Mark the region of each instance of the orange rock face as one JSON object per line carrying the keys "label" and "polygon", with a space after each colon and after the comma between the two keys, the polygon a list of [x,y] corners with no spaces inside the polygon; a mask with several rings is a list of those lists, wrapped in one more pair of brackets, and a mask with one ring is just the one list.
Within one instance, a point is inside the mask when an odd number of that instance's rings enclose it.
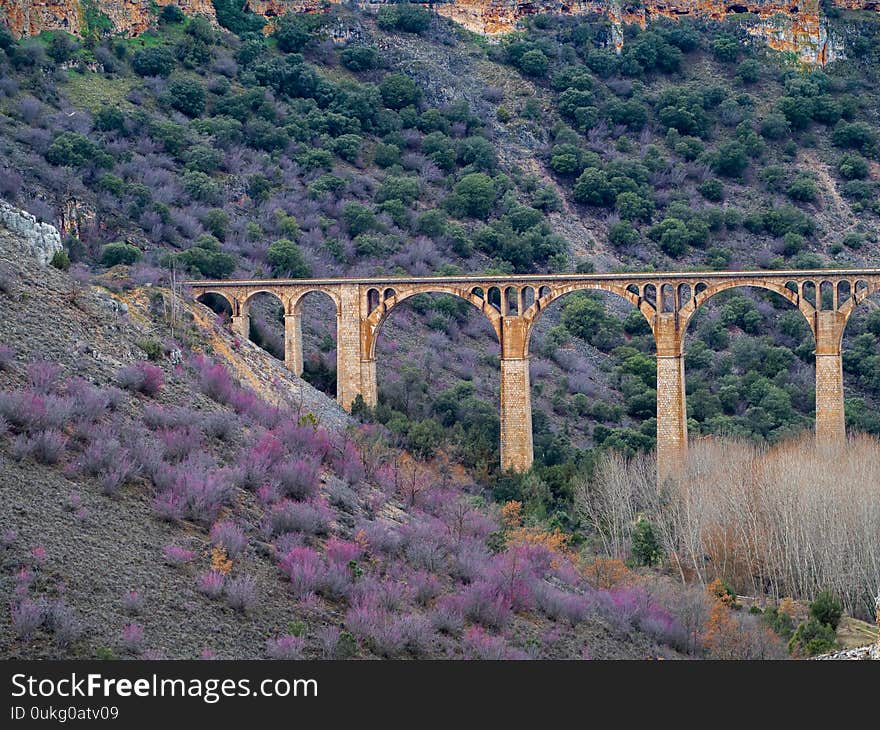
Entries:
{"label": "orange rock face", "polygon": [[[537,14],[580,15],[597,14],[607,16],[612,24],[612,42],[619,51],[623,42],[623,24],[637,23],[643,27],[653,18],[692,16],[721,19],[734,14],[747,13],[758,17],[761,21],[748,29],[750,33],[765,38],[772,48],[795,53],[802,62],[824,64],[833,59],[835,52],[820,17],[819,0],[664,0],[647,0],[637,5],[629,5],[621,0],[451,0],[433,6],[436,12],[477,33],[491,35],[511,32],[522,18]],[[81,33],[83,29],[83,0],[0,0],[0,12],[16,35],[35,34],[45,30],[65,30],[72,33]],[[93,0],[95,7],[109,18],[117,32],[134,35],[144,32],[154,21],[150,0]],[[328,4],[344,0],[244,0],[244,8],[271,20],[289,12],[321,13]],[[159,7],[174,2],[188,15],[203,14],[213,19],[215,15],[211,0],[154,0]],[[842,8],[880,10],[879,0],[833,0],[834,4]],[[376,7],[386,0],[358,0],[362,7]]]}
{"label": "orange rock face", "polygon": [[[74,34],[82,34],[86,24],[86,6],[79,0],[0,0],[0,14],[15,36],[34,35],[44,31],[62,30]],[[127,35],[138,35],[149,29],[155,23],[156,15],[150,10],[153,4],[163,6],[174,3],[187,15],[204,15],[215,20],[215,12],[211,0],[134,0],[93,0],[92,7],[109,19],[115,32]]]}

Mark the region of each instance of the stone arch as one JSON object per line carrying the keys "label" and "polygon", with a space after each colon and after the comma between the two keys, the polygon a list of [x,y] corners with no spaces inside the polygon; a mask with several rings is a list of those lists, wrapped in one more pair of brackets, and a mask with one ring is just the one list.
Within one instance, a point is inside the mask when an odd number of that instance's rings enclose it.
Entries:
{"label": "stone arch", "polygon": [[339,315],[340,301],[338,294],[333,289],[321,287],[315,287],[311,288],[305,288],[294,292],[287,301],[286,312],[290,314],[302,314],[302,305],[305,298],[314,293],[322,294],[330,299],[333,303],[335,307],[337,315]]}
{"label": "stone arch", "polygon": [[671,283],[663,283],[660,287],[660,300],[659,309],[665,313],[672,313],[677,310],[676,297],[676,291]]}
{"label": "stone arch", "polygon": [[[198,294],[194,299],[206,306],[219,315],[222,309],[230,317],[235,314],[235,298],[229,296],[221,290],[207,290]],[[219,302],[222,302],[227,306],[219,308]],[[218,306],[212,306],[212,302],[216,303]]]}
{"label": "stone arch", "polygon": [[[283,294],[274,288],[256,288],[245,292],[240,308],[242,315],[246,316],[248,320],[246,335],[248,339],[259,347],[278,359],[284,360],[284,316],[287,312],[287,306]],[[253,307],[261,299],[271,298],[277,305],[280,315],[280,320],[274,324],[280,325],[280,334],[274,330],[271,324],[267,321],[268,326],[264,328],[260,326],[261,320],[253,315]]]}
{"label": "stone arch", "polygon": [[679,308],[685,306],[691,299],[693,295],[693,291],[691,285],[688,283],[684,282],[678,284],[677,289]]}
{"label": "stone arch", "polygon": [[543,296],[521,314],[525,327],[525,335],[523,349],[524,355],[528,355],[535,322],[543,311],[552,304],[568,294],[579,291],[602,291],[614,294],[629,302],[641,312],[653,330],[656,311],[653,306],[646,302],[644,298],[635,293],[624,283],[619,284],[596,281],[579,281],[552,290],[548,287],[542,286],[539,291],[549,290],[547,295]]}
{"label": "stone arch", "polygon": [[369,329],[364,349],[364,356],[371,360],[375,358],[376,343],[382,326],[394,308],[411,297],[422,294],[449,294],[464,300],[480,311],[488,320],[499,342],[500,338],[501,315],[497,307],[491,304],[481,296],[475,293],[481,287],[475,287],[469,291],[450,285],[437,285],[421,286],[399,291],[393,296],[383,301],[381,306],[370,312],[366,322]]}
{"label": "stone arch", "polygon": [[243,299],[243,307],[249,307],[253,299],[259,295],[266,294],[271,296],[278,300],[285,312],[287,311],[286,303],[283,294],[276,290],[269,288],[255,288],[246,292]]}
{"label": "stone arch", "polygon": [[837,298],[838,304],[838,308],[849,302],[852,297],[852,284],[849,280],[843,279],[837,282],[836,287]]}
{"label": "stone arch", "polygon": [[[786,313],[797,310],[806,325],[802,338],[771,342],[772,346],[785,345],[795,350],[797,345],[803,343],[815,346],[816,338],[816,325],[814,316],[809,314],[799,303],[798,296],[780,280],[779,286],[764,286],[761,282],[743,279],[730,282],[723,282],[724,286],[706,288],[707,295],[702,296],[696,308],[688,307],[685,316],[681,317],[680,347],[683,354],[683,368],[688,387],[687,394],[688,414],[703,427],[711,421],[715,411],[726,414],[715,379],[709,375],[715,372],[718,349],[711,347],[698,358],[696,344],[698,340],[696,333],[691,334],[690,328],[695,319],[694,330],[701,324],[698,315],[712,316],[703,306],[710,299],[723,291],[742,289],[753,289],[773,292],[774,305]],[[815,365],[811,360],[803,361],[798,357],[785,366],[792,383],[802,386],[797,389],[798,397],[792,405],[799,412],[808,417],[816,401],[799,395],[809,391],[815,381]],[[702,370],[701,378],[693,377]],[[731,337],[730,348],[735,343]],[[779,302],[780,298],[790,305]]]}
{"label": "stone arch", "polygon": [[770,280],[741,278],[743,279],[735,279],[723,280],[711,285],[700,282],[695,285],[694,290],[695,294],[690,301],[682,305],[680,312],[683,319],[683,330],[682,337],[684,337],[684,331],[697,310],[710,299],[721,292],[736,288],[755,288],[768,290],[780,295],[794,305],[805,316],[812,331],[813,327],[813,315],[816,310],[810,303],[805,303],[804,298],[785,284]]}
{"label": "stone arch", "polygon": [[522,290],[521,298],[522,304],[522,310],[525,311],[535,303],[536,299],[536,293],[534,287],[530,286],[525,286]]}
{"label": "stone arch", "polygon": [[[295,288],[288,297],[285,320],[286,348],[286,359],[289,369],[329,396],[338,396],[338,357],[332,357],[337,347],[339,329],[340,303],[338,295],[330,288]],[[311,344],[306,350],[306,342]]]}

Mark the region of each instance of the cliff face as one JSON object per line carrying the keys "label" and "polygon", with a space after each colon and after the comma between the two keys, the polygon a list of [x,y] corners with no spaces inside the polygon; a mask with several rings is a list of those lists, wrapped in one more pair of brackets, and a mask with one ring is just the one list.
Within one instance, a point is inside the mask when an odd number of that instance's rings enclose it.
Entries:
{"label": "cliff face", "polygon": [[211,0],[0,0],[0,14],[15,36],[34,35],[44,31],[61,30],[80,35],[93,23],[103,15],[108,19],[114,32],[130,35],[138,35],[148,30],[155,20],[155,14],[150,10],[154,4],[160,7],[174,3],[187,15],[201,14],[215,19],[215,12]]}
{"label": "cliff face", "polygon": [[[615,46],[622,46],[623,24],[636,23],[644,27],[653,18],[695,16],[718,19],[737,14],[749,14],[758,18],[758,22],[749,28],[750,32],[765,39],[772,48],[795,53],[802,62],[824,64],[833,59],[837,53],[821,19],[818,0],[652,0],[629,4],[620,0],[451,0],[433,5],[434,11],[477,33],[489,35],[511,32],[523,17],[538,14],[578,15],[604,15],[610,19]],[[133,35],[146,31],[154,20],[151,0],[0,0],[0,11],[13,32],[18,35],[32,35],[47,30],[62,30],[81,35],[95,11],[106,16],[116,32]],[[345,0],[245,0],[244,8],[270,19],[292,12],[320,12],[328,4]],[[175,3],[188,15],[201,14],[215,18],[212,0],[152,0],[159,6]],[[880,6],[876,0],[832,0],[836,6],[849,9],[877,10]],[[362,8],[382,5],[387,0],[358,0]]]}

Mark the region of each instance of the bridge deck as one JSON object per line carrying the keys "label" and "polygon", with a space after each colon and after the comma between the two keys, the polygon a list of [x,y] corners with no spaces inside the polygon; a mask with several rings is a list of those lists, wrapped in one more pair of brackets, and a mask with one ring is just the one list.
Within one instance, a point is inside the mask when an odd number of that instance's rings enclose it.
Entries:
{"label": "bridge deck", "polygon": [[580,274],[575,273],[565,274],[487,275],[472,274],[457,276],[417,277],[406,276],[398,277],[343,278],[273,279],[215,280],[185,280],[184,285],[213,288],[270,285],[276,286],[343,285],[348,284],[379,285],[393,282],[403,284],[433,284],[496,283],[567,282],[656,280],[770,278],[776,279],[880,276],[880,268],[864,269],[765,270],[743,271],[711,271],[636,272],[632,273],[623,272]]}

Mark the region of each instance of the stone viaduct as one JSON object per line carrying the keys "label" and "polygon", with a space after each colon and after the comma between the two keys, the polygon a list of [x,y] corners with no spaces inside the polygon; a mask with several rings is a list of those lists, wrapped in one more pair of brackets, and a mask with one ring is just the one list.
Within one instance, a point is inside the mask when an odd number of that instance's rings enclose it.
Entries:
{"label": "stone viaduct", "polygon": [[500,344],[501,467],[523,472],[532,465],[533,455],[529,371],[529,344],[533,325],[543,310],[558,299],[574,291],[595,290],[610,292],[630,302],[648,321],[656,342],[657,378],[657,467],[660,478],[677,470],[686,457],[687,433],[683,347],[687,325],[700,306],[717,293],[737,287],[756,287],[778,293],[803,313],[815,338],[816,374],[816,438],[821,445],[841,442],[845,437],[842,364],[842,339],[845,326],[855,306],[880,290],[880,269],[738,272],[734,271],[433,277],[429,278],[248,280],[186,282],[197,299],[212,293],[224,298],[231,308],[233,329],[246,339],[249,335],[249,304],[253,296],[266,292],[278,298],[285,312],[285,364],[298,376],[303,370],[301,323],[303,297],[317,291],[332,298],[337,312],[337,401],[347,410],[359,394],[369,407],[377,403],[376,340],[383,323],[393,308],[410,297],[424,293],[450,294],[471,303],[488,319]]}

